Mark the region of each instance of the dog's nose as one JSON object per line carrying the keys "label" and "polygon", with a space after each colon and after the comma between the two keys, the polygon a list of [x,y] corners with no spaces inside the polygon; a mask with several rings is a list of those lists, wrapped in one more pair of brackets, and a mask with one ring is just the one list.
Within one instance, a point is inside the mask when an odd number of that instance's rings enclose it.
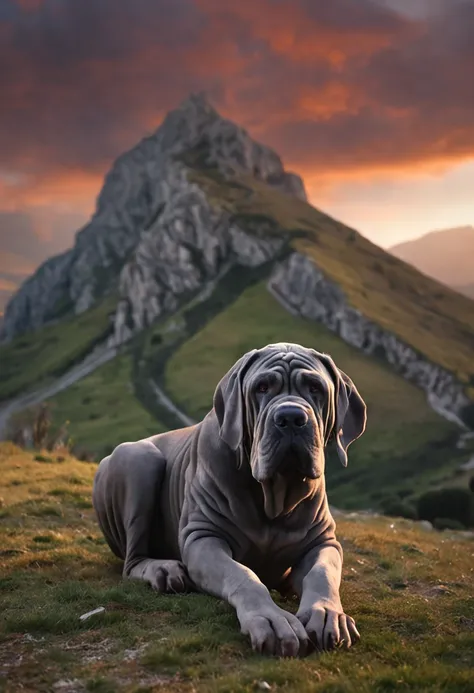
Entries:
{"label": "dog's nose", "polygon": [[278,407],[275,412],[273,418],[275,426],[280,429],[299,429],[304,427],[308,422],[309,417],[305,410],[300,406],[293,404],[283,404]]}

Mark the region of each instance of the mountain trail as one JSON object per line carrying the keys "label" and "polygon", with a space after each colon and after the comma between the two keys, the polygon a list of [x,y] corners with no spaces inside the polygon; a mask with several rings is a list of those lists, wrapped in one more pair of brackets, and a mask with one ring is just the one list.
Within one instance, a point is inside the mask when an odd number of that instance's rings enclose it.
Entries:
{"label": "mountain trail", "polygon": [[4,437],[9,419],[14,414],[29,407],[34,406],[57,394],[91,373],[99,367],[116,356],[118,348],[102,345],[95,349],[81,362],[74,366],[53,382],[28,393],[20,395],[4,403],[0,408],[0,441]]}
{"label": "mountain trail", "polygon": [[160,405],[164,407],[186,426],[191,426],[196,424],[196,422],[179,409],[172,401],[157,384],[153,379],[149,379],[149,383]]}

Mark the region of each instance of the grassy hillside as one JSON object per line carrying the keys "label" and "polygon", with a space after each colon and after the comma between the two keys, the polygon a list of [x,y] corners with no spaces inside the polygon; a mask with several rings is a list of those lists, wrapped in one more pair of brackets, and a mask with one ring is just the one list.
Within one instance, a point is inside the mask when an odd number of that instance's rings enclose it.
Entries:
{"label": "grassy hillside", "polygon": [[417,492],[431,482],[450,475],[463,459],[454,444],[458,431],[453,425],[442,419],[428,406],[424,393],[395,374],[385,365],[367,357],[343,342],[323,326],[292,316],[269,293],[261,283],[248,289],[226,310],[213,319],[201,330],[182,345],[172,356],[166,366],[164,382],[166,390],[177,404],[194,418],[201,419],[212,406],[212,395],[218,381],[235,360],[252,348],[279,341],[292,341],[330,353],[340,367],[352,376],[368,405],[368,428],[366,434],[351,447],[349,467],[344,470],[333,457],[328,464],[331,500],[347,507],[374,507],[386,496],[401,493],[406,496]]}
{"label": "grassy hillside", "polygon": [[99,368],[90,375],[74,384],[50,400],[54,423],[58,426],[69,420],[68,428],[75,451],[86,451],[93,454],[99,459],[109,453],[116,445],[126,440],[134,440],[161,432],[166,428],[145,408],[136,397],[132,371],[133,367],[131,354],[122,354]]}
{"label": "grassy hillside", "polygon": [[95,345],[103,340],[110,331],[111,325],[109,317],[116,305],[117,299],[115,294],[107,297],[93,308],[79,315],[45,327],[40,330],[22,335],[8,343],[0,346],[0,401],[10,398],[58,376],[87,355]]}
{"label": "grassy hillside", "polygon": [[385,252],[356,232],[299,199],[285,195],[250,177],[240,179],[231,185],[213,170],[200,166],[199,157],[190,156],[186,162],[192,166],[189,176],[205,190],[210,200],[217,206],[224,207],[249,229],[255,228],[255,222],[267,220],[269,233],[289,233],[294,248],[311,256],[328,278],[338,283],[344,291],[350,304],[383,328],[392,332],[432,361],[455,373],[460,380],[465,383],[474,400],[474,362],[472,358],[472,346],[474,342],[474,302],[450,289],[423,275],[417,270]]}
{"label": "grassy hillside", "polygon": [[[464,693],[474,688],[474,576],[472,568],[473,539],[452,533],[427,532],[407,521],[355,516],[338,518],[338,534],[344,546],[345,558],[342,595],[347,611],[355,617],[363,638],[356,648],[294,660],[268,659],[252,654],[246,638],[240,635],[232,608],[206,595],[161,596],[139,583],[120,580],[121,563],[109,552],[96,525],[90,502],[91,484],[96,465],[61,457],[33,456],[9,444],[0,444],[0,494],[4,501],[0,514],[1,550],[0,554],[2,619],[0,625],[0,689],[6,693],[21,691],[82,691],[113,693],[164,690],[177,693],[249,693],[261,689],[263,680],[276,692],[323,693],[363,693],[399,690]],[[79,616],[102,605],[106,612],[81,622]],[[296,611],[296,600],[275,597],[285,609]]]}

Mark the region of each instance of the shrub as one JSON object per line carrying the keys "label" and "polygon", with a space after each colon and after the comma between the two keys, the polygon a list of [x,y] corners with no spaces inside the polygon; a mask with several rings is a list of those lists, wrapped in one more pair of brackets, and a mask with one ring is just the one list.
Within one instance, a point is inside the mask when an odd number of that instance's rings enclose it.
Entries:
{"label": "shrub", "polygon": [[460,523],[465,527],[471,525],[473,521],[473,505],[471,492],[466,488],[443,488],[441,489],[429,491],[419,497],[417,505],[418,515],[420,519],[428,520],[433,523],[435,519],[440,518],[454,520]]}
{"label": "shrub", "polygon": [[416,507],[411,503],[394,497],[384,500],[381,504],[384,514],[391,516],[399,517],[414,520],[418,519]]}
{"label": "shrub", "polygon": [[37,454],[34,456],[34,460],[40,462],[48,463],[52,463],[53,461],[52,457],[46,456],[42,454]]}
{"label": "shrub", "polygon": [[403,499],[410,495],[413,492],[409,489],[399,489],[398,494],[399,498]]}
{"label": "shrub", "polygon": [[40,449],[45,446],[49,431],[51,427],[51,422],[50,409],[47,403],[41,403],[35,413],[32,428],[32,434],[33,444],[36,449]]}
{"label": "shrub", "polygon": [[37,450],[46,449],[50,451],[58,449],[69,449],[70,443],[68,428],[69,422],[65,422],[58,428],[53,426],[51,418],[51,412],[49,403],[45,402],[38,405],[28,408],[12,415],[7,422],[6,438],[23,448],[27,448],[32,447]]}
{"label": "shrub", "polygon": [[459,521],[448,518],[436,518],[433,523],[434,527],[439,530],[464,530],[465,526]]}

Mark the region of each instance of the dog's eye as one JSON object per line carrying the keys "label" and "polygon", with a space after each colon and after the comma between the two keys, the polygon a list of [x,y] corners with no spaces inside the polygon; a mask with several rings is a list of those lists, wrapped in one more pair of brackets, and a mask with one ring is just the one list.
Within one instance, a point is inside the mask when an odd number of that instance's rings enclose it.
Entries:
{"label": "dog's eye", "polygon": [[264,382],[260,382],[257,386],[257,392],[262,393],[267,393],[269,388],[268,383]]}
{"label": "dog's eye", "polygon": [[320,388],[315,384],[310,384],[309,387],[309,392],[314,395],[320,393]]}

